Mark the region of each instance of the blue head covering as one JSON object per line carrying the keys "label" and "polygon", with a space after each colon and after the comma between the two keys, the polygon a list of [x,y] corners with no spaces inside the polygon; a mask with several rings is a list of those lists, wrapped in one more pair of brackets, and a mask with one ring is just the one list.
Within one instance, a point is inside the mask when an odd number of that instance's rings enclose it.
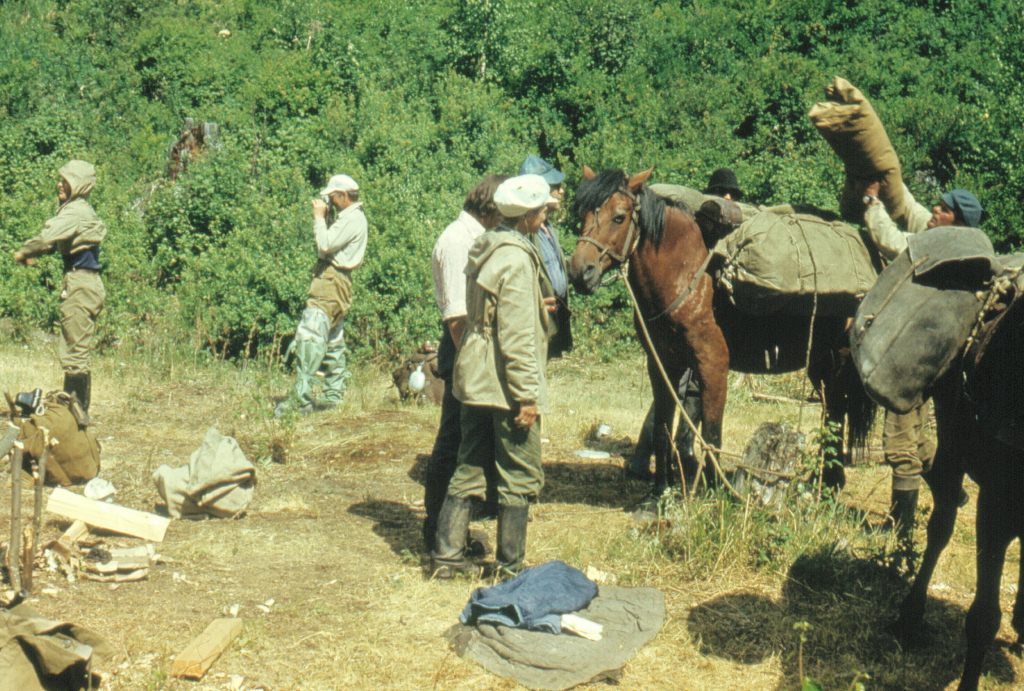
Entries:
{"label": "blue head covering", "polygon": [[969,191],[962,189],[954,189],[942,195],[941,199],[954,213],[956,217],[970,227],[978,227],[981,221],[983,209],[977,198]]}
{"label": "blue head covering", "polygon": [[555,168],[554,166],[538,156],[530,154],[519,168],[519,175],[532,174],[541,175],[550,186],[554,186],[561,185],[565,177],[564,173]]}

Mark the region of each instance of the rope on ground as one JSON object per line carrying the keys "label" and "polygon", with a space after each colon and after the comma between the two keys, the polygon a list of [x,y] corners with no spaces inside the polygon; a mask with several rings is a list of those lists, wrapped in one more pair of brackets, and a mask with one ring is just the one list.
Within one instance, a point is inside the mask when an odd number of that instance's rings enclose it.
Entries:
{"label": "rope on ground", "polygon": [[[737,499],[742,502],[743,498],[728,481],[716,455],[717,450],[706,442],[686,412],[677,394],[675,384],[671,382],[654,346],[632,287],[629,282],[627,272],[627,264],[623,263],[620,267],[620,272],[634,308],[647,348],[656,365],[681,417],[686,423],[694,436],[694,442],[701,448],[701,458],[697,474],[698,480],[702,475],[705,459],[709,459],[714,470],[726,489]],[[695,481],[691,491],[691,495],[699,482]],[[670,444],[674,446],[674,442],[670,438]]]}

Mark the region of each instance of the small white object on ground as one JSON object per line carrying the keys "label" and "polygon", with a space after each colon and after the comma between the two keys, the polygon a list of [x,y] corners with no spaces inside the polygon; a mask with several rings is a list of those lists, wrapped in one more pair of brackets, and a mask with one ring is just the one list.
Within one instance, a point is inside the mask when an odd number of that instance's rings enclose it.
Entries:
{"label": "small white object on ground", "polygon": [[105,479],[100,477],[95,477],[87,483],[84,487],[83,493],[87,498],[99,501],[112,501],[116,493],[116,489],[112,483]]}
{"label": "small white object on ground", "polygon": [[591,449],[580,449],[575,451],[575,456],[586,459],[595,459],[597,460],[610,458],[610,452]]}
{"label": "small white object on ground", "polygon": [[574,614],[561,614],[561,625],[563,629],[584,638],[595,641],[601,640],[603,632],[603,625]]}

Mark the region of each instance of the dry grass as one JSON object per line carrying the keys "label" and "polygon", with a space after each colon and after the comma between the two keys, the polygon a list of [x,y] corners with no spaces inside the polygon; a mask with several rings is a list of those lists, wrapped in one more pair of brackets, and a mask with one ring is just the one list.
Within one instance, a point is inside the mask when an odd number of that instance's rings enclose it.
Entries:
{"label": "dry grass", "polygon": [[[516,688],[452,654],[441,636],[459,614],[473,583],[425,581],[420,555],[421,475],[436,425],[437,408],[398,405],[383,376],[362,371],[342,409],[281,425],[269,419],[271,396],[283,394],[289,381],[282,374],[165,354],[99,360],[93,407],[103,445],[103,475],[116,484],[121,504],[151,510],[157,499],[150,477],[159,464],[183,465],[211,424],[234,436],[258,466],[259,484],[252,508],[243,519],[173,523],[159,551],[173,562],[153,568],[149,580],[116,588],[93,582],[64,583],[48,573],[39,584],[58,591],[35,599],[40,611],[93,627],[111,641],[122,657],[109,689],[231,688],[233,674],[243,678],[242,688],[305,689],[380,688]],[[615,573],[623,584],[658,586],[666,595],[669,616],[660,634],[627,665],[621,684],[628,689],[797,688],[799,621],[811,624],[803,656],[806,672],[831,688],[846,688],[858,672],[870,674],[869,688],[942,688],[956,681],[963,652],[963,617],[973,591],[973,515],[964,516],[940,565],[926,620],[934,631],[924,648],[901,652],[883,630],[906,586],[874,561],[885,540],[863,529],[856,510],[795,504],[776,516],[707,499],[673,509],[661,531],[642,530],[629,514],[646,488],[621,482],[621,458],[588,462],[573,455],[595,423],[610,424],[613,437],[634,436],[651,398],[641,358],[636,355],[614,366],[565,361],[552,366],[553,411],[545,420],[547,487],[530,526],[528,557],[534,563],[554,558]],[[198,685],[166,677],[173,655],[223,610],[240,604],[245,632]],[[733,385],[725,434],[726,449],[739,453],[756,426],[765,420],[798,420],[807,431],[816,425],[817,407],[754,401],[746,385]],[[10,390],[60,385],[52,358],[9,345],[1,349],[0,385]],[[889,471],[870,463],[852,469],[843,501],[861,512],[885,510]],[[990,653],[986,689],[1012,689],[1024,671],[1003,645]],[[766,392],[796,397],[806,392],[799,377],[752,382]],[[48,519],[44,537],[56,536],[64,524]],[[1016,548],[1003,588],[1015,583]],[[275,602],[267,615],[256,608],[271,597]],[[1005,621],[1000,640],[1013,639]],[[2,516],[0,535],[7,535],[8,519]]]}

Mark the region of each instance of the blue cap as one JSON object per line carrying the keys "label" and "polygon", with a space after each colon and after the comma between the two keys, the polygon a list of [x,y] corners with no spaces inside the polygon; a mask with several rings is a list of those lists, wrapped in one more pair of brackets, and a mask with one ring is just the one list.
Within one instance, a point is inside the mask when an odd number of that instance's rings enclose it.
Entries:
{"label": "blue cap", "polygon": [[538,156],[530,154],[519,168],[519,175],[534,174],[542,176],[550,186],[562,185],[565,175],[551,164]]}
{"label": "blue cap", "polygon": [[983,209],[977,198],[969,191],[962,189],[954,189],[942,195],[941,199],[954,213],[957,218],[970,227],[978,227],[981,221]]}

